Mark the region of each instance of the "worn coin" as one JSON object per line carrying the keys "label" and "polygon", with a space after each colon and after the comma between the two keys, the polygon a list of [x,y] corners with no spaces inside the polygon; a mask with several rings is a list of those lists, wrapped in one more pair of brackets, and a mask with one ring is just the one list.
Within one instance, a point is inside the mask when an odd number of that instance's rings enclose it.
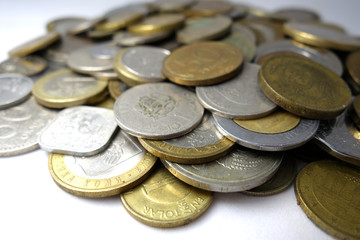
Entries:
{"label": "worn coin", "polygon": [[234,31],[231,33],[226,37],[222,39],[221,40],[221,41],[229,44],[239,48],[243,54],[244,60],[244,62],[251,62],[256,53],[256,45],[245,35],[239,32],[234,32]]}
{"label": "worn coin", "polygon": [[110,109],[112,110],[114,105],[115,101],[112,97],[108,96],[105,98],[106,99],[96,104],[95,106],[98,107]]}
{"label": "worn coin", "polygon": [[360,128],[360,95],[359,95],[355,97],[352,104],[353,112],[355,113],[352,113],[352,118],[355,124],[358,128],[359,130]]}
{"label": "worn coin", "polygon": [[175,1],[171,0],[158,0],[148,3],[158,11],[161,12],[181,12],[183,11],[190,6],[196,2],[193,0],[179,0]]}
{"label": "worn coin", "polygon": [[123,92],[129,88],[124,82],[117,80],[111,80],[113,81],[109,81],[108,85],[108,89],[110,94],[112,98],[116,100],[122,93]]}
{"label": "worn coin", "polygon": [[35,55],[27,55],[29,56],[19,57],[15,57],[9,58],[6,60],[0,63],[0,73],[18,73],[26,76],[30,76],[35,75],[45,70],[48,64],[46,60],[39,56]]}
{"label": "worn coin", "polygon": [[186,16],[199,17],[213,16],[223,14],[225,14],[231,11],[233,7],[233,4],[229,2],[223,1],[198,1],[187,9],[186,8],[185,14]]}
{"label": "worn coin", "polygon": [[253,30],[250,29],[250,28],[243,24],[237,23],[239,22],[234,22],[231,28],[231,32],[238,32],[244,35],[252,41],[255,46],[257,42],[256,36]]}
{"label": "worn coin", "polygon": [[360,70],[358,66],[359,66],[360,62],[360,51],[356,51],[349,54],[346,59],[346,65],[347,71],[353,81],[359,86],[360,86]]}
{"label": "worn coin", "polygon": [[116,33],[113,37],[113,41],[117,44],[121,46],[127,46],[125,47],[140,45],[147,44],[159,41],[164,39],[168,37],[172,34],[172,31],[167,31],[159,32],[152,34],[145,34],[147,35],[141,34],[136,34],[129,32],[125,31],[121,31]]}
{"label": "worn coin", "polygon": [[87,20],[81,17],[69,16],[70,17],[66,17],[58,18],[54,19],[47,23],[46,27],[48,31],[53,31],[58,32],[61,36],[68,35],[69,31],[69,30],[80,24]]}
{"label": "worn coin", "polygon": [[84,21],[74,25],[68,31],[69,33],[74,35],[81,34],[93,28],[98,24],[105,21],[105,16],[101,16],[99,17],[93,18],[84,20]]}
{"label": "worn coin", "polygon": [[115,71],[111,70],[107,71],[92,72],[86,73],[94,77],[99,80],[107,81],[114,80],[119,80],[117,75]]}
{"label": "worn coin", "polygon": [[282,8],[284,9],[279,9],[276,11],[275,12],[276,15],[288,20],[286,21],[289,21],[306,22],[319,20],[320,18],[317,12],[314,11],[310,9],[300,8]]}
{"label": "worn coin", "polygon": [[233,19],[239,19],[245,17],[247,13],[246,7],[240,4],[237,4],[235,3],[230,11],[226,13],[227,16]]}

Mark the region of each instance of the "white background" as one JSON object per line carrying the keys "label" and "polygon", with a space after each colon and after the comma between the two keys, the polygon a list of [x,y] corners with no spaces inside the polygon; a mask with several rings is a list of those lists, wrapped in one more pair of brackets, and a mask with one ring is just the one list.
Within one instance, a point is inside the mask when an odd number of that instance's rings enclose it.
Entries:
{"label": "white background", "polygon": [[[327,234],[313,224],[306,216],[296,202],[293,185],[284,192],[273,196],[263,197],[252,197],[237,193],[216,193],[213,203],[205,214],[195,221],[186,226],[170,229],[162,229],[149,227],[134,220],[125,210],[118,196],[102,199],[86,199],[73,196],[59,189],[52,180],[47,167],[48,154],[41,149],[24,155],[6,158],[0,158],[0,182],[1,186],[0,209],[0,239],[110,239],[137,238],[156,239],[162,237],[170,239],[223,239],[231,237],[238,239],[331,239]],[[2,1],[0,19],[0,61],[5,60],[9,50],[26,41],[41,35],[45,33],[45,26],[47,22],[58,17],[69,16],[80,16],[89,17],[98,16],[112,8],[125,4],[125,1],[93,1],[72,1],[68,0],[58,1],[32,0]],[[284,1],[241,1],[241,3],[250,3],[268,10],[275,10],[281,7],[294,6],[301,6],[316,10],[323,20],[341,25],[351,34],[360,36],[360,1],[356,0],[335,1],[323,0]]]}

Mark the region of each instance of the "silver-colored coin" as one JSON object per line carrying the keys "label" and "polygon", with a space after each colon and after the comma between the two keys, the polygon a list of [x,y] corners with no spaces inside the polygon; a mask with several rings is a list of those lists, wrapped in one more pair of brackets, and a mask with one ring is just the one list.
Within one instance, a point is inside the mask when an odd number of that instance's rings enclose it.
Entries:
{"label": "silver-colored coin", "polygon": [[258,60],[263,56],[270,53],[283,51],[287,51],[297,53],[310,59],[324,66],[333,71],[338,75],[341,76],[343,72],[343,67],[342,63],[338,57],[332,51],[325,49],[319,49],[310,47],[302,44],[298,44],[290,40],[276,40],[276,41],[264,43],[258,46],[256,56],[254,61],[256,62]]}
{"label": "silver-colored coin", "polygon": [[356,127],[352,121],[350,116],[351,112],[350,110],[346,110],[340,115],[334,119],[325,121],[321,121],[320,126],[313,140],[318,146],[330,154],[337,158],[360,167],[360,131]]}
{"label": "silver-colored coin", "polygon": [[192,186],[209,191],[222,192],[238,192],[247,190],[258,186],[264,183],[275,174],[281,163],[283,156],[283,152],[265,152],[253,150],[239,146],[238,146],[224,157],[208,163],[191,165],[172,163],[172,162],[161,159],[162,162],[169,171],[178,178]]}
{"label": "silver-colored coin", "polygon": [[0,109],[4,109],[13,106],[26,100],[30,95],[32,90],[33,84],[32,79],[21,74],[13,73],[4,73],[0,75]]}
{"label": "silver-colored coin", "polygon": [[144,34],[135,34],[130,32],[122,31],[116,33],[113,38],[113,41],[117,44],[121,46],[133,46],[146,44],[156,42],[164,39],[168,37],[172,34],[172,31],[167,31],[150,34],[142,35]]}
{"label": "silver-colored coin", "polygon": [[68,35],[70,29],[72,29],[76,26],[77,26],[87,20],[86,19],[79,17],[66,17],[62,18],[58,18],[51,21],[47,24],[47,29],[50,31],[55,31],[59,33],[60,35],[65,36],[63,35]]}
{"label": "silver-colored coin", "polygon": [[315,12],[309,9],[291,8],[284,8],[286,9],[281,9],[276,11],[275,14],[285,19],[287,19],[287,21],[295,21],[302,22],[315,21],[319,19],[319,15]]}
{"label": "silver-colored coin", "polygon": [[249,38],[253,43],[254,44],[256,44],[257,40],[255,33],[248,27],[242,24],[238,23],[234,23],[232,26],[231,31],[234,32],[239,32],[243,34]]}
{"label": "silver-colored coin", "polygon": [[266,97],[260,88],[257,81],[260,66],[256,64],[244,63],[244,65],[241,73],[234,78],[217,85],[196,87],[196,93],[202,105],[213,113],[227,118],[238,119],[255,119],[267,115],[276,109],[277,105],[275,104]]}
{"label": "silver-colored coin", "polygon": [[165,79],[165,77],[162,73],[162,68],[164,59],[171,53],[169,50],[156,47],[146,46],[136,46],[138,47],[133,47],[123,53],[121,60],[123,65],[127,71],[142,79],[154,82],[157,81],[161,81]]}
{"label": "silver-colored coin", "polygon": [[8,156],[19,155],[39,148],[38,142],[38,138],[43,128],[56,116],[57,112],[43,107],[38,104],[32,96],[30,99],[16,106],[4,110],[0,110],[0,156]]}
{"label": "silver-colored coin", "polygon": [[138,3],[134,3],[136,4],[129,4],[125,6],[121,6],[116,8],[113,8],[105,13],[105,15],[108,19],[115,18],[127,18],[127,15],[134,15],[134,13],[138,13],[143,15],[145,16],[149,14],[149,8],[145,5],[147,4]]}
{"label": "silver-colored coin", "polygon": [[99,153],[107,147],[117,127],[112,110],[97,107],[83,106],[77,106],[75,107],[70,107],[60,111],[55,119],[45,127],[39,138],[39,144],[42,149],[49,152],[79,156],[90,156]]}
{"label": "silver-colored coin", "polygon": [[114,110],[116,121],[121,128],[130,134],[139,137],[154,139],[168,139],[180,136],[189,132],[197,126],[200,122],[204,113],[204,109],[199,102],[195,94],[186,89],[171,83],[146,83],[130,88],[119,96],[114,105]]}
{"label": "silver-colored coin", "polygon": [[157,10],[163,12],[172,12],[176,11],[183,10],[195,3],[195,1],[193,0],[179,0],[175,1],[171,0],[157,0],[149,4]]}
{"label": "silver-colored coin", "polygon": [[104,71],[113,70],[113,59],[116,54],[121,48],[111,42],[106,42],[102,43],[92,46],[88,47],[84,47],[72,52],[68,57],[67,61],[67,65],[73,70],[77,72],[84,73]]}
{"label": "silver-colored coin", "polygon": [[246,14],[247,13],[246,8],[244,5],[237,4],[233,4],[233,8],[226,14],[227,16],[233,19],[236,19],[243,18]]}
{"label": "silver-colored coin", "polygon": [[35,75],[45,70],[48,64],[46,60],[39,56],[35,55],[27,55],[29,56],[20,57],[16,57],[10,58],[0,63],[0,73],[17,73],[22,74],[26,76],[30,76]]}
{"label": "silver-colored coin", "polygon": [[272,42],[276,40],[276,34],[273,29],[268,26],[265,25],[260,23],[255,22],[251,22],[250,21],[249,26],[254,29],[260,33],[261,33],[263,40],[263,42]]}
{"label": "silver-colored coin", "polygon": [[219,131],[226,136],[231,139],[235,141],[240,145],[253,149],[267,151],[280,151],[292,149],[300,146],[311,140],[316,133],[319,126],[319,120],[301,119],[298,125],[292,129],[288,131],[282,133],[270,134],[266,134],[254,132],[246,129],[240,126],[235,122],[231,119],[221,117],[213,114],[215,121]]}

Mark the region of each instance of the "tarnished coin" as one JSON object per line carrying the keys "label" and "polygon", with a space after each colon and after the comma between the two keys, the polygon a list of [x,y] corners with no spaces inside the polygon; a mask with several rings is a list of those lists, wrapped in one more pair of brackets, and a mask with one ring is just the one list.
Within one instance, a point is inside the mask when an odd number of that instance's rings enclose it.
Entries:
{"label": "tarnished coin", "polygon": [[73,155],[76,156],[90,156],[98,153],[105,149],[109,144],[112,137],[117,127],[112,110],[88,106],[77,106],[75,107],[67,108],[59,112],[54,120],[45,127],[39,138],[39,144],[42,149],[48,152]]}
{"label": "tarnished coin", "polygon": [[[213,114],[218,130],[223,134],[240,145],[257,150],[270,151],[280,151],[292,149],[300,146],[311,140],[314,136],[319,126],[319,120],[301,119],[297,125],[290,130],[286,131],[281,131],[277,133],[263,133],[252,131],[242,127],[235,121],[231,119],[218,116]],[[286,121],[281,121],[270,121],[265,125],[262,126],[258,123],[258,129],[274,127],[278,124],[282,125],[287,124]],[[250,121],[255,121],[256,125],[256,119]],[[270,118],[268,116],[264,118]]]}
{"label": "tarnished coin", "polygon": [[149,175],[150,171],[156,162],[156,157],[146,152],[134,137],[128,135],[121,130],[112,141],[108,148],[101,152],[95,155],[87,157],[79,157],[70,155],[52,154],[49,155],[49,170],[53,179],[58,186],[65,191],[81,197],[105,197],[117,195],[141,183]]}
{"label": "tarnished coin", "polygon": [[360,87],[360,70],[358,66],[359,66],[360,62],[360,51],[355,51],[347,56],[346,60],[346,64],[347,72],[355,83],[357,85]]}
{"label": "tarnished coin", "polygon": [[258,118],[266,115],[275,110],[277,106],[264,95],[257,83],[257,78],[260,67],[259,65],[248,63],[244,63],[241,73],[229,80],[222,83],[210,86],[204,86],[196,87],[196,93],[201,103],[205,108],[218,115],[229,118],[246,119]]}
{"label": "tarnished coin", "polygon": [[213,199],[213,193],[196,188],[195,188],[184,183],[175,177],[163,167],[159,167],[141,184],[135,188],[125,193],[121,194],[121,200],[123,205],[130,215],[140,222],[155,227],[167,228],[180,226],[188,224],[202,215],[209,207]]}
{"label": "tarnished coin", "polygon": [[111,70],[108,71],[91,72],[87,73],[88,74],[96,78],[96,79],[104,81],[119,80],[117,75],[115,71]]}
{"label": "tarnished coin", "polygon": [[163,12],[181,12],[183,11],[190,6],[196,2],[193,0],[175,0],[177,1],[169,0],[155,0],[157,1],[150,2],[148,3],[158,11]]}
{"label": "tarnished coin", "polygon": [[110,109],[112,110],[114,106],[115,100],[111,97],[109,96],[104,100],[95,105],[97,107],[105,108]]}
{"label": "tarnished coin", "polygon": [[8,109],[0,110],[0,156],[8,156],[19,155],[39,148],[38,142],[38,138],[43,128],[55,117],[57,112],[43,107],[38,104],[32,96],[31,98],[22,103]]}
{"label": "tarnished coin", "polygon": [[251,61],[255,55],[256,51],[256,45],[245,35],[239,32],[234,32],[234,31],[231,33],[226,37],[220,40],[223,42],[227,43],[236,47],[240,49],[243,54],[244,60],[244,62],[251,62]]}
{"label": "tarnished coin", "polygon": [[263,64],[259,72],[259,76],[258,80],[260,87],[268,98],[281,107],[294,114],[302,117],[314,119],[329,119],[337,116],[351,103],[351,93],[349,88],[345,82],[331,70],[313,61],[292,56],[284,56],[282,57],[275,57],[270,59]]}
{"label": "tarnished coin", "polygon": [[123,92],[129,88],[124,82],[117,80],[111,80],[113,81],[109,81],[108,85],[108,89],[110,94],[112,98],[116,100],[122,93]]}
{"label": "tarnished coin", "polygon": [[116,33],[113,38],[113,41],[117,44],[121,46],[128,46],[126,47],[151,43],[159,41],[164,39],[168,37],[172,34],[172,31],[167,31],[159,32],[152,34],[145,34],[147,35],[141,34],[135,34],[130,32],[122,31]]}
{"label": "tarnished coin", "polygon": [[216,16],[212,17],[207,17],[199,19],[195,19],[193,22],[186,24],[186,26],[177,32],[177,41],[183,44],[188,44],[199,41],[206,40],[213,40],[222,37],[227,34],[230,30],[232,22],[230,18],[225,16]]}
{"label": "tarnished coin", "polygon": [[243,62],[243,56],[241,50],[227,43],[206,41],[204,42],[200,42],[181,47],[175,50],[164,60],[162,73],[170,80],[181,85],[192,86],[209,85],[223,82],[235,76],[240,72]]}
{"label": "tarnished coin", "polygon": [[276,15],[288,20],[286,21],[289,21],[306,22],[319,20],[320,18],[317,12],[314,11],[310,9],[296,8],[284,8],[276,11],[275,12]]}
{"label": "tarnished coin", "polygon": [[18,73],[26,76],[30,76],[35,75],[45,70],[48,64],[46,60],[39,56],[35,55],[27,55],[29,56],[20,57],[16,57],[10,58],[0,63],[0,73]]}
{"label": "tarnished coin", "polygon": [[80,24],[87,20],[81,17],[69,16],[70,17],[66,17],[58,18],[54,19],[47,23],[46,27],[48,31],[53,31],[58,32],[61,36],[68,35],[69,31],[73,28],[79,24]]}
{"label": "tarnished coin", "polygon": [[197,164],[180,164],[160,159],[162,162],[170,172],[183,181],[195,187],[209,191],[222,192],[236,192],[248,190],[263,184],[273,176],[279,167],[283,157],[283,152],[267,152],[257,151],[242,147],[238,145],[227,155],[209,163]]}
{"label": "tarnished coin", "polygon": [[33,87],[32,93],[38,102],[43,105],[52,108],[61,108],[84,104],[88,104],[95,103],[94,99],[103,94],[107,87],[107,81],[99,81],[92,77],[77,74],[68,69],[61,69],[45,75],[36,81]]}
{"label": "tarnished coin", "polygon": [[115,103],[114,110],[117,123],[121,128],[132,135],[139,137],[153,139],[167,139],[177,137],[186,134],[196,127],[201,121],[204,111],[195,94],[186,89],[171,83],[148,83],[133,87],[122,93]]}
{"label": "tarnished coin", "polygon": [[287,19],[282,16],[264,9],[260,7],[250,6],[248,6],[247,9],[248,16],[247,19],[255,19],[268,20],[281,23],[287,20]]}
{"label": "tarnished coin", "polygon": [[352,114],[352,118],[354,121],[354,122],[358,128],[359,130],[360,128],[360,95],[358,95],[358,97],[357,95],[353,101],[352,106],[354,113]]}
{"label": "tarnished coin", "polygon": [[296,178],[295,192],[298,203],[307,216],[311,220],[319,227],[332,236],[338,239],[360,239],[360,231],[359,227],[360,221],[360,200],[358,192],[360,179],[360,172],[358,168],[353,168],[343,163],[336,161],[318,161],[306,165],[299,173]]}
{"label": "tarnished coin", "polygon": [[105,40],[103,39],[109,40],[111,39],[116,31],[108,30],[100,30],[92,29],[88,31],[86,35],[88,38],[96,40]]}
{"label": "tarnished coin", "polygon": [[314,46],[346,51],[352,51],[360,48],[360,40],[345,33],[342,33],[336,30],[331,29],[314,24],[310,23],[294,22],[289,22],[284,24],[284,32],[291,37],[297,41]]}
{"label": "tarnished coin", "polygon": [[234,3],[232,9],[228,12],[225,14],[229,17],[233,19],[239,19],[245,17],[247,13],[247,8],[243,5]]}
{"label": "tarnished coin", "polygon": [[231,11],[233,7],[232,3],[224,1],[198,1],[187,9],[186,8],[185,14],[188,16],[201,17],[210,16],[214,16],[220,14],[225,14]]}
{"label": "tarnished coin", "polygon": [[94,27],[98,24],[105,21],[105,16],[101,16],[96,18],[88,19],[84,20],[84,21],[77,24],[76,24],[68,30],[69,33],[75,35],[83,33],[89,30]]}
{"label": "tarnished coin", "polygon": [[272,42],[283,37],[282,29],[277,26],[279,25],[276,25],[270,22],[266,21],[261,21],[257,19],[244,19],[246,20],[241,20],[238,22],[247,26],[254,32],[256,36],[257,44],[258,45],[268,42]]}
{"label": "tarnished coin", "polygon": [[193,130],[191,132],[180,137],[162,141],[156,140],[143,139],[139,138],[140,143],[151,153],[160,158],[173,162],[187,164],[198,164],[212,161],[226,155],[231,149],[234,143],[225,137],[219,132],[217,130],[213,118],[210,113],[205,113],[202,122]]}
{"label": "tarnished coin", "polygon": [[256,36],[253,30],[252,30],[248,27],[243,24],[237,23],[239,22],[234,22],[231,28],[231,32],[238,32],[244,35],[252,41],[255,46],[257,42]]}
{"label": "tarnished coin", "polygon": [[4,73],[0,75],[0,109],[4,109],[15,105],[24,101],[30,97],[33,85],[33,81],[28,77],[21,74],[13,73]]}

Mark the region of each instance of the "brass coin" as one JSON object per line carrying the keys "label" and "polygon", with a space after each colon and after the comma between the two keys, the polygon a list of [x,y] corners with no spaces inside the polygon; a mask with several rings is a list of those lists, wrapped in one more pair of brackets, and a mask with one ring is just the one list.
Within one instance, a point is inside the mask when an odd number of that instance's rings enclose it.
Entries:
{"label": "brass coin", "polygon": [[360,128],[360,95],[358,95],[358,97],[357,95],[353,101],[352,105],[353,109],[352,117],[353,121],[359,130]]}
{"label": "brass coin", "polygon": [[200,217],[209,207],[213,199],[213,193],[193,187],[184,183],[178,179],[162,166],[161,166],[156,170],[141,184],[135,188],[120,195],[122,203],[131,216],[137,220],[149,226],[167,228],[185,225]]}
{"label": "brass coin", "polygon": [[256,53],[256,47],[253,41],[245,35],[239,32],[232,32],[231,34],[221,40],[223,42],[227,43],[236,47],[240,49],[243,54],[245,63],[246,62],[251,62],[251,61],[254,57]]}
{"label": "brass coin", "polygon": [[199,1],[193,5],[185,11],[185,15],[189,17],[199,17],[214,16],[220,14],[224,14],[230,12],[234,6],[230,3],[225,1]]}
{"label": "brass coin", "polygon": [[125,11],[125,8],[121,13],[108,16],[104,22],[99,23],[95,26],[95,30],[97,31],[104,32],[113,32],[117,31],[137,22],[137,21],[141,20],[144,15],[144,13],[140,11],[136,11],[133,9],[128,9],[128,11]]}
{"label": "brass coin", "polygon": [[46,60],[39,56],[35,55],[27,55],[29,56],[20,57],[16,57],[10,58],[0,63],[0,72],[5,73],[18,73],[22,74],[26,76],[30,76],[35,75],[45,70],[48,64]]}
{"label": "brass coin", "polygon": [[294,114],[302,117],[314,119],[328,119],[333,118],[340,114],[351,103],[351,93],[349,88],[345,82],[333,72],[325,67],[308,59],[291,56],[285,56],[281,57],[274,57],[265,62],[260,69],[258,81],[260,87],[268,98],[281,107]]}
{"label": "brass coin", "polygon": [[300,57],[298,58],[305,57],[302,55],[294,52],[286,51],[276,51],[278,52],[274,52],[268,53],[260,57],[259,59],[255,60],[257,64],[261,65],[268,60],[274,57],[291,56]]}
{"label": "brass coin", "polygon": [[192,0],[175,0],[177,1],[169,0],[157,0],[155,1],[149,3],[149,4],[158,11],[161,12],[182,12],[196,1]]}
{"label": "brass coin", "polygon": [[278,110],[262,118],[247,120],[238,120],[234,119],[235,122],[242,127],[248,130],[255,132],[267,134],[274,134],[286,132],[296,127],[300,123],[300,118],[286,111],[282,110]]}
{"label": "brass coin", "polygon": [[348,56],[346,59],[346,66],[348,73],[353,81],[358,85],[360,86],[360,67],[359,69],[360,61],[360,51],[356,51],[352,53],[348,55]]}
{"label": "brass coin", "polygon": [[98,107],[100,107],[110,109],[112,110],[114,105],[115,101],[112,97],[108,96],[107,96],[105,100],[102,101],[95,105]]}
{"label": "brass coin", "polygon": [[116,100],[121,94],[121,93],[125,91],[128,87],[124,82],[117,80],[112,80],[108,82],[108,89],[110,94],[112,98]]}
{"label": "brass coin", "polygon": [[163,74],[170,80],[181,85],[194,86],[216,84],[227,80],[238,74],[240,72],[243,62],[243,55],[239,49],[231,45],[220,42],[201,42],[181,47],[175,50],[164,60],[163,67]]}
{"label": "brass coin", "polygon": [[318,161],[306,165],[299,173],[296,178],[295,190],[298,203],[307,216],[311,220],[319,227],[332,236],[338,239],[360,239],[360,197],[359,193],[360,173],[359,169],[351,167],[343,163],[336,161]]}

